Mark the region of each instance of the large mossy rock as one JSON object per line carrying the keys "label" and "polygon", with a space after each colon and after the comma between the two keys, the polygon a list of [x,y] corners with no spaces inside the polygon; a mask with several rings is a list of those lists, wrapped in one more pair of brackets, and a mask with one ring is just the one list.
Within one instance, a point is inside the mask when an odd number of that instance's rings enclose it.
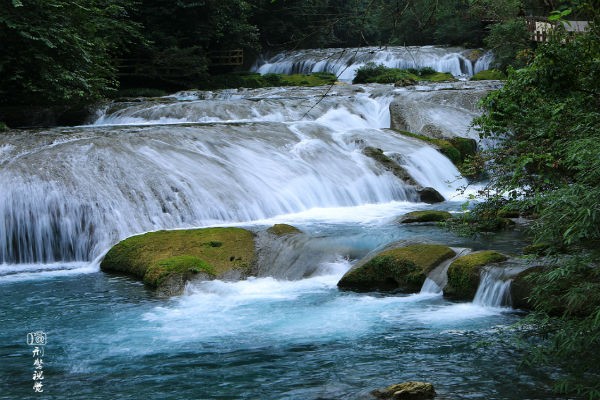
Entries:
{"label": "large mossy rock", "polygon": [[444,290],[444,296],[454,299],[461,300],[472,300],[476,294],[480,279],[481,268],[489,264],[500,262],[507,260],[507,256],[495,251],[489,250],[474,252],[458,258],[452,262],[447,272],[448,282]]}
{"label": "large mossy rock", "polygon": [[372,395],[380,399],[403,400],[427,400],[432,399],[437,395],[432,384],[425,382],[411,381],[392,385],[383,389],[379,389],[371,392]]}
{"label": "large mossy rock", "polygon": [[355,267],[346,273],[338,283],[338,288],[359,291],[372,291],[376,290],[387,291],[397,291],[405,293],[414,293],[420,291],[428,273],[445,260],[455,256],[455,252],[447,246],[431,244],[417,244],[384,251],[369,259],[363,263],[359,262]]}
{"label": "large mossy rock", "polygon": [[433,210],[425,210],[421,211],[416,211],[410,212],[406,214],[401,218],[400,223],[412,223],[435,222],[440,222],[445,221],[453,217],[449,212],[445,211]]}
{"label": "large mossy rock", "polygon": [[180,294],[188,280],[197,278],[206,279],[229,277],[241,278],[248,275],[254,266],[255,254],[254,233],[240,228],[208,228],[201,229],[158,231],[130,237],[113,246],[105,256],[100,266],[103,271],[117,272],[132,275],[141,279],[149,286],[166,295]]}

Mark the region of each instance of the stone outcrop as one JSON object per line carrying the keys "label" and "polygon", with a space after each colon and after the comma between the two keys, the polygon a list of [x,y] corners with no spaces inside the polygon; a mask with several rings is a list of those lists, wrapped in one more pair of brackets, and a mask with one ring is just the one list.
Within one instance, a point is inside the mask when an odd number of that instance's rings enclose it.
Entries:
{"label": "stone outcrop", "polygon": [[200,229],[157,231],[131,237],[119,242],[108,251],[100,266],[103,271],[127,274],[141,279],[150,287],[165,295],[175,295],[181,293],[187,281],[195,279],[205,280],[219,278],[239,279],[250,274],[255,264],[255,246],[253,233],[242,228],[206,228]]}
{"label": "stone outcrop", "polygon": [[447,246],[434,244],[416,244],[383,251],[373,257],[360,262],[344,275],[338,283],[338,288],[359,291],[394,291],[406,293],[412,293],[419,292],[429,272],[444,261],[455,256],[455,252]]}

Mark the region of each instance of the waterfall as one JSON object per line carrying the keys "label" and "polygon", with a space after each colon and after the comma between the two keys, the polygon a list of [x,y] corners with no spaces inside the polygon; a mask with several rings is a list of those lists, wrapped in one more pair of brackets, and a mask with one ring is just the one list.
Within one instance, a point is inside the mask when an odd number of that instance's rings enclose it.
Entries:
{"label": "waterfall", "polygon": [[506,272],[505,268],[495,267],[484,268],[481,273],[480,282],[473,303],[481,306],[492,307],[511,306],[510,287],[512,280],[506,276]]}
{"label": "waterfall", "polygon": [[381,149],[405,168],[420,185],[433,187],[449,198],[464,182],[455,167],[442,155],[425,144],[384,129],[390,126],[390,104],[398,93],[395,88],[363,85],[341,85],[324,94],[320,88],[277,88],[207,92],[187,91],[153,101],[137,101],[118,103],[108,106],[92,126],[7,132],[0,139],[0,215],[0,264],[92,261],[113,244],[126,237],[145,231],[244,223],[321,208],[352,207],[401,201],[418,201],[416,191],[362,152],[367,146]]}
{"label": "waterfall", "polygon": [[440,72],[448,72],[455,76],[471,76],[476,72],[488,69],[493,58],[492,53],[486,53],[475,61],[470,60],[467,56],[471,51],[460,48],[452,47],[422,46],[411,46],[405,47],[392,46],[383,48],[378,47],[323,49],[312,49],[282,52],[269,58],[260,60],[254,65],[253,70],[262,74],[272,73],[289,74],[302,73],[329,72],[335,74],[341,81],[352,81],[357,69],[369,62],[377,64],[382,64],[388,67],[405,69],[430,67]]}
{"label": "waterfall", "polygon": [[463,255],[468,254],[471,250],[467,248],[451,248],[455,252],[455,256],[443,262],[429,273],[419,293],[432,293],[441,294],[448,281],[447,271],[452,262]]}

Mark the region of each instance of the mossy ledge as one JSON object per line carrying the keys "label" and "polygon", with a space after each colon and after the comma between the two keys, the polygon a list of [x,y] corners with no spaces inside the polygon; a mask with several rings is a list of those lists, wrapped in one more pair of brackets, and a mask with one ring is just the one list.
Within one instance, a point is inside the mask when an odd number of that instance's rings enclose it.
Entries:
{"label": "mossy ledge", "polygon": [[453,217],[449,212],[445,211],[435,210],[424,210],[422,211],[416,211],[410,212],[401,217],[400,222],[403,223],[413,223],[436,222],[440,222],[445,221]]}
{"label": "mossy ledge", "polygon": [[414,293],[420,291],[428,273],[445,260],[455,256],[455,252],[448,246],[432,244],[417,244],[384,251],[372,258],[358,264],[344,275],[337,285],[342,289],[358,291],[396,291],[406,293]]}
{"label": "mossy ledge", "polygon": [[274,225],[267,229],[267,232],[277,236],[284,236],[298,234],[302,233],[302,231],[295,227],[291,225],[287,224],[274,224]]}
{"label": "mossy ledge", "polygon": [[448,282],[444,290],[444,296],[458,300],[473,300],[479,284],[481,268],[489,264],[505,261],[508,257],[498,252],[491,250],[484,250],[471,253],[456,259],[450,266],[447,273],[448,278]]}
{"label": "mossy ledge", "polygon": [[467,159],[474,157],[477,153],[477,143],[474,139],[458,137],[446,138],[442,139],[438,138],[434,138],[424,135],[401,130],[392,130],[399,134],[426,142],[435,147],[453,163],[460,170]]}
{"label": "mossy ledge", "polygon": [[166,295],[173,295],[181,292],[187,281],[195,278],[208,279],[231,277],[241,278],[250,274],[256,261],[254,235],[251,231],[239,228],[207,228],[203,229],[174,230],[150,232],[125,239],[111,248],[103,259],[100,266],[103,271],[127,274],[140,278],[149,286]]}

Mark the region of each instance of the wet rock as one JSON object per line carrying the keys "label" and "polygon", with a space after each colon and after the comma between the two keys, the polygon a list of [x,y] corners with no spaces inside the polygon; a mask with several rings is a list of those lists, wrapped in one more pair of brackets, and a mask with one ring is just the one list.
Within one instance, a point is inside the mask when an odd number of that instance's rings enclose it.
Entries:
{"label": "wet rock", "polygon": [[434,222],[439,222],[447,220],[453,217],[449,212],[445,211],[433,210],[426,210],[422,211],[416,211],[410,212],[406,214],[401,218],[400,223],[411,223]]}
{"label": "wet rock", "polygon": [[524,309],[529,310],[533,308],[533,306],[529,299],[531,295],[534,285],[532,278],[537,274],[541,273],[544,268],[537,266],[539,267],[533,267],[523,271],[513,278],[510,289],[512,304],[513,308]]}
{"label": "wet rock", "polygon": [[415,181],[405,169],[389,157],[384,154],[383,150],[378,148],[370,147],[365,147],[363,150],[363,154],[368,157],[374,160],[385,169],[393,173],[397,177],[406,183],[412,185],[417,185]]}
{"label": "wet rock", "polygon": [[152,232],[127,238],[111,248],[102,261],[100,266],[103,271],[127,274],[140,278],[150,287],[165,295],[176,295],[182,292],[187,281],[198,279],[204,280],[219,278],[241,278],[250,274],[255,263],[255,246],[253,233],[242,228],[207,228],[201,229],[161,231]]}
{"label": "wet rock", "polygon": [[295,227],[291,225],[285,224],[276,224],[271,227],[267,229],[267,232],[277,236],[281,236],[297,234],[302,233],[302,231]]}
{"label": "wet rock", "polygon": [[447,272],[448,282],[444,290],[444,296],[454,299],[461,300],[473,300],[479,286],[481,269],[485,266],[494,263],[505,261],[508,257],[498,252],[489,250],[474,252],[458,258],[450,265]]}
{"label": "wet rock", "polygon": [[406,293],[412,293],[419,292],[429,272],[444,261],[455,256],[455,252],[448,246],[432,244],[417,244],[404,247],[396,248],[384,251],[372,257],[359,262],[356,266],[346,273],[338,283],[338,288],[359,291],[396,291]]}
{"label": "wet rock", "polygon": [[418,191],[419,196],[421,201],[426,203],[431,204],[437,203],[445,201],[445,198],[435,189],[431,187],[426,187],[419,190]]}
{"label": "wet rock", "polygon": [[383,389],[379,389],[371,392],[372,395],[380,399],[405,400],[427,400],[432,399],[437,395],[432,384],[425,382],[411,381],[392,385]]}

